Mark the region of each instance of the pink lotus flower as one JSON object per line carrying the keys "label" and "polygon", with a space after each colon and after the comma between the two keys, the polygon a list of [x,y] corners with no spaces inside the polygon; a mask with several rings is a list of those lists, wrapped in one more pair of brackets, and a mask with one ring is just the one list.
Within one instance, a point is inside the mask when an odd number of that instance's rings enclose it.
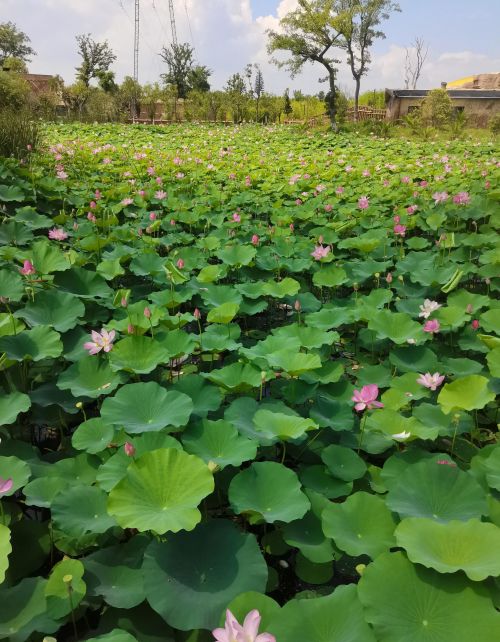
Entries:
{"label": "pink lotus flower", "polygon": [[401,220],[399,215],[395,215],[393,218],[394,223],[396,224],[400,223],[400,219]]}
{"label": "pink lotus flower", "polygon": [[416,205],[411,205],[406,208],[407,213],[410,215],[411,215],[417,211],[418,210],[418,206]]}
{"label": "pink lotus flower", "polygon": [[52,228],[48,233],[48,237],[51,239],[61,241],[65,240],[68,236],[66,232],[61,228]]}
{"label": "pink lotus flower", "polygon": [[229,609],[226,612],[225,628],[218,628],[212,631],[216,642],[276,642],[275,637],[269,633],[264,633],[258,634],[261,618],[259,611],[255,609],[246,615],[243,625],[241,626]]}
{"label": "pink lotus flower", "polygon": [[23,275],[28,276],[33,274],[37,272],[36,271],[33,265],[30,260],[25,260],[23,264],[23,268],[20,269],[20,273]]}
{"label": "pink lotus flower", "polygon": [[324,208],[326,212],[331,212],[333,209],[333,205],[329,204],[326,204]]}
{"label": "pink lotus flower", "polygon": [[437,192],[432,195],[432,197],[434,200],[435,204],[438,204],[446,201],[449,197],[448,193],[446,192]]}
{"label": "pink lotus flower", "polygon": [[404,237],[406,232],[406,226],[399,224],[398,224],[394,226],[393,230],[395,235],[399,236]]}
{"label": "pink lotus flower", "polygon": [[127,328],[127,332],[130,336],[131,335],[135,334],[135,329],[134,325],[130,324],[128,324]]}
{"label": "pink lotus flower", "polygon": [[370,384],[362,387],[361,391],[357,390],[353,390],[353,396],[351,400],[356,402],[355,409],[360,412],[366,409],[381,408],[385,405],[378,401],[377,398],[379,391],[377,384]]}
{"label": "pink lotus flower", "polygon": [[123,206],[127,206],[133,203],[133,199],[129,197],[122,199],[121,203]]}
{"label": "pink lotus flower", "polygon": [[318,261],[324,258],[328,255],[330,251],[330,247],[326,246],[318,245],[311,254],[314,258],[314,259]]}
{"label": "pink lotus flower", "polygon": [[443,306],[435,301],[431,301],[430,299],[425,299],[423,305],[419,306],[420,312],[418,316],[427,319],[431,313]]}
{"label": "pink lotus flower", "polygon": [[89,351],[89,355],[94,355],[102,350],[105,352],[110,352],[113,347],[113,341],[115,337],[115,333],[114,329],[109,332],[103,328],[100,333],[96,331],[91,331],[91,336],[93,340],[85,343],[84,348]]}
{"label": "pink lotus flower", "polygon": [[99,189],[96,189],[94,195],[95,199],[98,200],[102,198],[102,195]]}
{"label": "pink lotus flower", "polygon": [[127,441],[124,445],[124,451],[127,456],[130,457],[134,456],[136,450],[132,443],[131,443]]}
{"label": "pink lotus flower", "polygon": [[194,309],[193,315],[196,320],[199,320],[201,317],[201,313],[199,309],[197,308]]}
{"label": "pink lotus flower", "polygon": [[252,245],[256,246],[259,244],[259,240],[260,240],[258,235],[257,234],[253,234],[251,240]]}
{"label": "pink lotus flower", "polygon": [[90,201],[89,205],[90,209],[94,209],[97,208],[97,204],[94,200]]}
{"label": "pink lotus flower", "polygon": [[176,264],[179,269],[183,269],[185,264],[183,259],[181,258],[179,258]]}
{"label": "pink lotus flower", "polygon": [[96,218],[94,214],[90,212],[87,213],[87,218],[90,222],[94,223],[96,222]]}
{"label": "pink lotus flower", "polygon": [[241,222],[241,217],[236,211],[232,216],[232,220],[237,223]]}
{"label": "pink lotus flower", "polygon": [[432,334],[435,333],[439,332],[440,326],[439,321],[435,319],[433,319],[426,321],[426,322],[423,329],[424,331]]}
{"label": "pink lotus flower", "polygon": [[112,162],[110,158],[107,157],[103,159],[102,163],[108,165],[106,164],[111,164],[111,162]]}
{"label": "pink lotus flower", "polygon": [[68,174],[64,171],[63,170],[59,170],[58,172],[57,170],[57,178],[59,178],[61,180],[65,180],[68,178]]}
{"label": "pink lotus flower", "polygon": [[13,486],[13,479],[9,478],[5,480],[4,479],[0,477],[0,496],[5,494],[10,491]]}
{"label": "pink lotus flower", "polygon": [[337,195],[340,195],[344,193],[345,189],[344,187],[340,186],[338,187],[337,187],[335,191]]}
{"label": "pink lotus flower", "polygon": [[365,196],[362,197],[358,199],[358,208],[362,210],[364,210],[368,208],[369,206],[369,198]]}
{"label": "pink lotus flower", "polygon": [[461,205],[465,205],[469,204],[471,199],[469,193],[467,192],[461,192],[459,193],[453,197],[453,203],[456,204]]}
{"label": "pink lotus flower", "polygon": [[168,197],[166,192],[162,190],[159,190],[155,192],[155,198],[159,200],[163,200]]}
{"label": "pink lotus flower", "polygon": [[444,381],[445,377],[437,372],[431,375],[430,373],[421,374],[417,380],[417,383],[433,391],[435,391],[442,383]]}

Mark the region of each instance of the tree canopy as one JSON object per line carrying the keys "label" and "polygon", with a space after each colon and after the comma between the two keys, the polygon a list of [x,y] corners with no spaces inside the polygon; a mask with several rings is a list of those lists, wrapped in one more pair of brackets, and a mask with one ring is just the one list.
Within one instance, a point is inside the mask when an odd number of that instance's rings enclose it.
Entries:
{"label": "tree canopy", "polygon": [[4,62],[7,58],[16,58],[28,63],[32,56],[36,54],[35,50],[29,45],[30,39],[27,34],[18,29],[14,23],[10,22],[0,23],[0,67],[2,67]]}
{"label": "tree canopy", "polygon": [[185,43],[176,44],[174,43],[167,47],[163,47],[160,56],[167,63],[168,71],[162,77],[166,84],[174,86],[177,90],[177,94],[179,98],[186,98],[190,91],[210,91],[210,85],[208,81],[212,71],[205,66],[196,64],[194,57],[194,49],[189,44]]}
{"label": "tree canopy", "polygon": [[84,34],[76,36],[78,48],[78,52],[82,59],[82,63],[77,69],[77,80],[82,82],[88,88],[91,78],[97,78],[101,80],[102,84],[109,86],[110,82],[109,72],[109,68],[116,59],[116,56],[110,47],[107,41],[101,42],[97,42],[92,39],[90,34]]}

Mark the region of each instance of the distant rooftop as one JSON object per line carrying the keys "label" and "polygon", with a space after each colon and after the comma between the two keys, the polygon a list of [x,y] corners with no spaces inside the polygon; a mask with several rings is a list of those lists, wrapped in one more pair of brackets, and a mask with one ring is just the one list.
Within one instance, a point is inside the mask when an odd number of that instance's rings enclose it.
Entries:
{"label": "distant rooftop", "polygon": [[[467,89],[447,89],[447,92],[451,98],[462,99],[500,99],[500,89],[495,90]],[[409,89],[386,89],[386,97],[411,98],[425,98],[431,90],[425,89],[417,89],[413,90]]]}

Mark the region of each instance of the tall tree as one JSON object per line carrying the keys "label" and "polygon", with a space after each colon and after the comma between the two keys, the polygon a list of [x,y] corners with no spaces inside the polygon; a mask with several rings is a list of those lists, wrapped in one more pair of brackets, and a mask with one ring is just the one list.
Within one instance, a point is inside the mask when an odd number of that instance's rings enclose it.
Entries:
{"label": "tall tree", "polygon": [[328,100],[327,106],[332,127],[336,130],[336,81],[337,65],[341,61],[332,56],[334,49],[346,46],[339,28],[341,21],[336,11],[335,0],[298,0],[298,8],[284,16],[280,21],[278,31],[268,30],[268,51],[271,55],[278,51],[289,51],[290,57],[284,61],[273,59],[274,63],[281,67],[287,68],[293,77],[301,71],[306,63],[319,63],[325,68],[329,85]]}
{"label": "tall tree", "polygon": [[186,43],[177,44],[173,43],[168,47],[163,47],[159,55],[166,62],[168,69],[167,73],[161,75],[167,85],[171,85],[175,87],[179,98],[185,99],[190,89],[189,79],[189,75],[195,64],[193,53],[195,49]]}
{"label": "tall tree", "polygon": [[188,80],[189,91],[208,92],[210,91],[210,87],[209,78],[212,72],[206,66],[200,65],[196,65],[189,70],[188,75],[187,82]]}
{"label": "tall tree", "polygon": [[405,74],[404,81],[406,89],[416,89],[421,72],[428,55],[429,47],[421,37],[416,37],[410,48],[406,48],[405,63]]}
{"label": "tall tree", "polygon": [[245,110],[249,97],[244,79],[242,75],[238,73],[231,76],[228,80],[225,88],[224,88],[233,116],[234,122],[242,122]]}
{"label": "tall tree", "polygon": [[100,43],[93,40],[90,34],[83,34],[76,37],[78,48],[78,52],[82,59],[82,63],[77,69],[77,81],[82,83],[89,88],[91,78],[101,78],[109,69],[112,63],[116,60],[116,56],[110,47],[107,41]]}
{"label": "tall tree", "polygon": [[10,22],[0,23],[0,67],[2,67],[4,62],[8,58],[16,58],[28,63],[32,56],[37,54],[29,44],[31,39],[25,33],[18,29],[14,23]]}
{"label": "tall tree", "polygon": [[393,11],[400,11],[399,5],[391,0],[338,0],[334,9],[339,17],[338,27],[342,35],[347,53],[347,60],[353,77],[355,81],[354,108],[355,119],[357,120],[358,113],[361,78],[367,73],[371,58],[370,49],[375,39],[385,38],[385,33],[378,28],[382,21],[387,20]]}
{"label": "tall tree", "polygon": [[286,116],[288,116],[293,112],[293,108],[291,102],[288,87],[285,91],[284,96],[283,112],[284,112]]}
{"label": "tall tree", "polygon": [[253,93],[255,97],[256,105],[256,120],[259,121],[259,108],[261,99],[264,92],[264,80],[262,72],[259,66],[255,64],[256,71],[253,90]]}

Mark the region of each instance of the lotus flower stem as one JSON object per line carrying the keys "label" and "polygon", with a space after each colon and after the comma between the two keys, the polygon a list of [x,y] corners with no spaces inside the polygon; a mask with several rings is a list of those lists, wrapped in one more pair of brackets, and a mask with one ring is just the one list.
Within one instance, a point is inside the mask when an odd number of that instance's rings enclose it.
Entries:
{"label": "lotus flower stem", "polygon": [[359,454],[360,452],[364,436],[365,427],[367,416],[366,412],[362,417],[361,424],[360,437],[359,439],[357,453]]}

